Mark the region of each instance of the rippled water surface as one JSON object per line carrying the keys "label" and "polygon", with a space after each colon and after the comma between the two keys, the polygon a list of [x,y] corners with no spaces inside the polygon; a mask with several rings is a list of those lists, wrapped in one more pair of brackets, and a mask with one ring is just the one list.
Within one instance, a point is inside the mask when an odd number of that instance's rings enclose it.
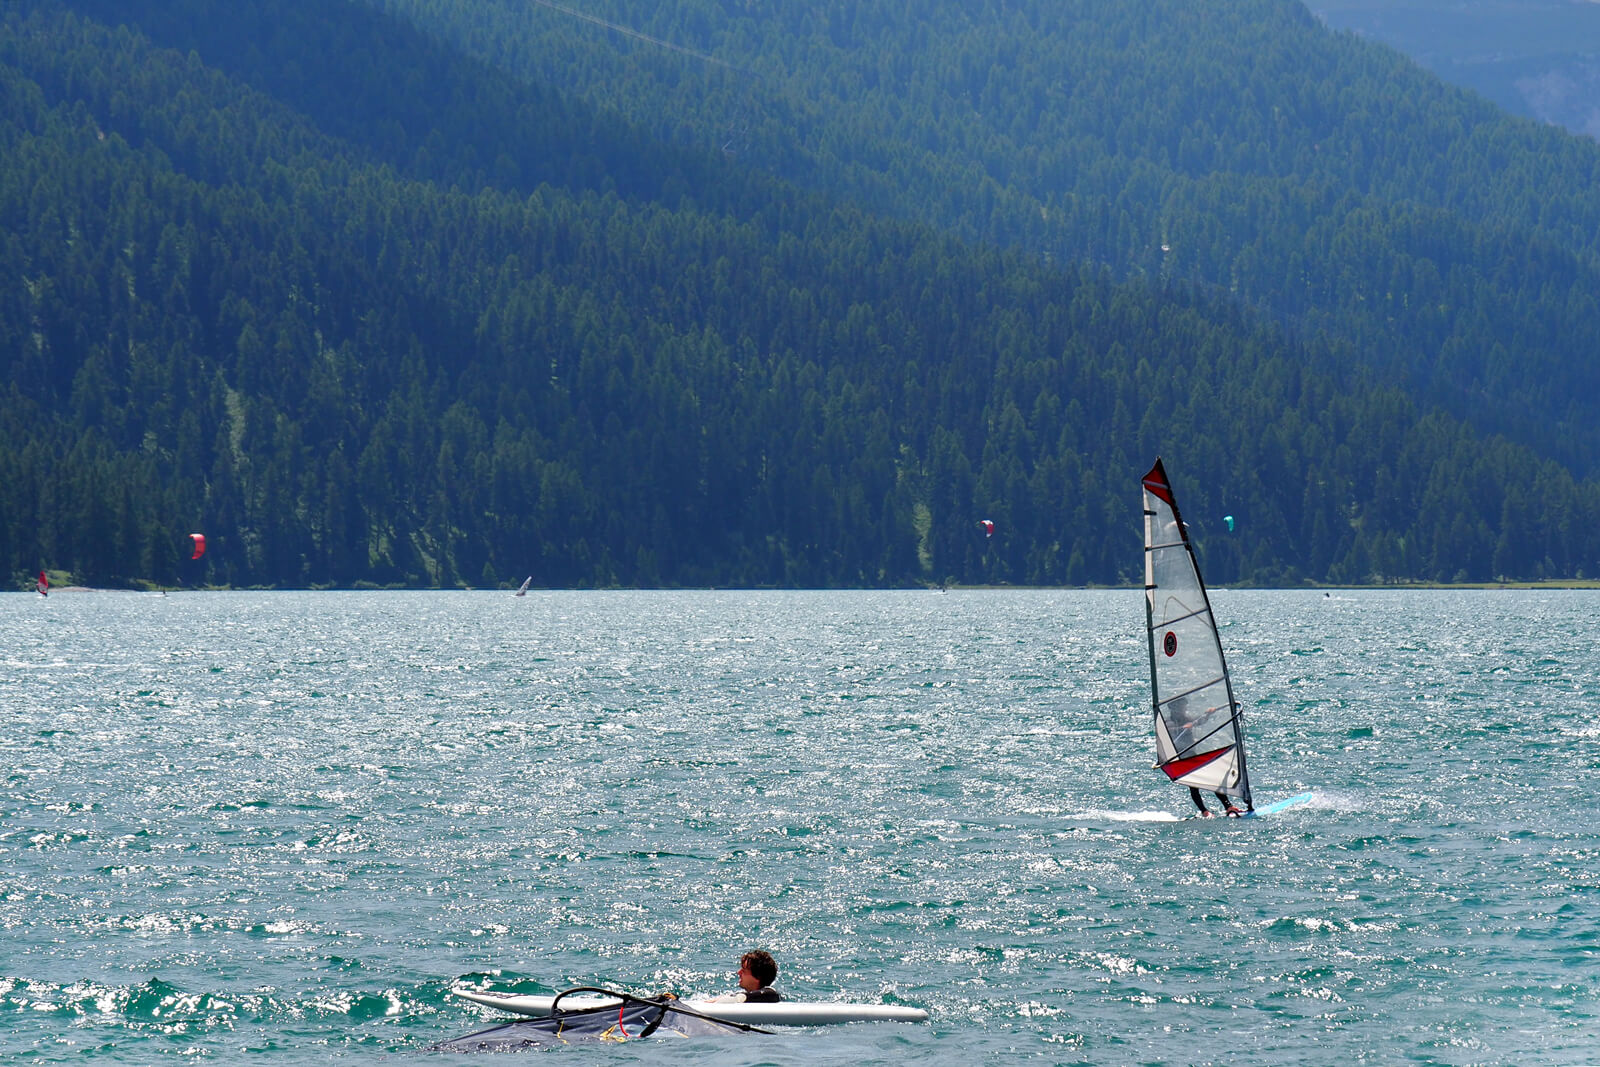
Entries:
{"label": "rippled water surface", "polygon": [[746,947],[770,947],[790,997],[921,1004],[932,1020],[547,1053],[586,1062],[867,1063],[1569,1063],[1600,1060],[1600,657],[1592,637],[1600,594],[1584,592],[1215,592],[1247,729],[1257,803],[1311,788],[1314,805],[1256,821],[1179,821],[1188,799],[1152,770],[1142,603],[1137,591],[904,592],[209,593],[0,595],[0,1063],[395,1060],[499,1018],[447,995],[454,983],[541,993],[581,984],[708,994],[733,988],[733,962]]}

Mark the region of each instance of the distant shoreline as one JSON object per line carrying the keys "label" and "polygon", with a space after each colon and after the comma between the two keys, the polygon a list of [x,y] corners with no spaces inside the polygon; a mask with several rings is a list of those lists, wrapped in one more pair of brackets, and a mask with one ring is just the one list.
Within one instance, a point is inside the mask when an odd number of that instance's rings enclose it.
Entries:
{"label": "distant shoreline", "polygon": [[[721,586],[564,588],[529,587],[528,593],[567,592],[685,592],[692,591],[777,592],[838,592],[913,591],[948,592],[1019,591],[1136,591],[1140,587],[1099,585],[1075,586],[979,585],[815,588],[797,588]],[[1271,591],[1296,592],[1450,590],[1516,590],[1579,591],[1600,589],[1600,579],[1568,579],[1560,580],[1450,583],[1418,582],[1325,585],[1261,586],[1246,584],[1226,584],[1211,586],[1212,591]],[[513,594],[515,587],[382,587],[366,586],[344,587],[242,587],[214,586],[161,589],[138,587],[100,587],[64,585],[51,587],[50,595],[69,593],[116,593],[144,595],[215,592],[484,592]],[[31,587],[11,591],[38,596]]]}

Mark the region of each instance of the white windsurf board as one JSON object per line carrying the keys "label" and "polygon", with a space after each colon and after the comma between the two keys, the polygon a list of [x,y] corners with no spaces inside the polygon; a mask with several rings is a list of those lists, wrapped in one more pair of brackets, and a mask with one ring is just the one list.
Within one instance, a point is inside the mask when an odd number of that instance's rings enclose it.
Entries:
{"label": "white windsurf board", "polygon": [[[782,1001],[774,1003],[750,1003],[684,1000],[681,1005],[691,1011],[716,1019],[753,1025],[785,1025],[804,1026],[875,1021],[921,1022],[928,1018],[926,1010],[907,1006],[862,1003]],[[471,1002],[517,1014],[541,1017],[551,1015],[552,997],[456,988],[451,993]],[[617,1005],[620,1001],[610,998],[568,996],[562,998],[560,1006],[563,1011],[588,1009]]]}

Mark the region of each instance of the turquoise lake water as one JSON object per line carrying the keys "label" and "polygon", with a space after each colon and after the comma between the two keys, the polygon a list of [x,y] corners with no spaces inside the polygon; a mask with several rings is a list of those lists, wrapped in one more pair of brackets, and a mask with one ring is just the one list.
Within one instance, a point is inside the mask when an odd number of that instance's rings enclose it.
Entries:
{"label": "turquoise lake water", "polygon": [[545,994],[580,984],[703,995],[731,990],[740,951],[769,947],[790,997],[919,1004],[931,1021],[555,1051],[562,1062],[642,1063],[1553,1064],[1600,1062],[1600,655],[1593,640],[1600,593],[1502,591],[1213,592],[1241,702],[1257,803],[1311,789],[1315,804],[1263,820],[1182,820],[1188,797],[1152,769],[1142,600],[1138,591],[328,593],[21,594],[0,599],[0,1063],[410,1061],[431,1043],[499,1020],[448,995],[456,983]]}

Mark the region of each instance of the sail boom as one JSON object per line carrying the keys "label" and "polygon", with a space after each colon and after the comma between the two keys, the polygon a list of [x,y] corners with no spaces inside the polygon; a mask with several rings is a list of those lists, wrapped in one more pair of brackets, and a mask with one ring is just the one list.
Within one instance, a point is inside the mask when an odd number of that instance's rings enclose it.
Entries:
{"label": "sail boom", "polygon": [[[1172,694],[1156,701],[1157,708],[1192,696],[1225,680],[1224,675],[1219,675],[1211,679],[1182,692]],[[1215,709],[1205,709],[1209,711]]]}
{"label": "sail boom", "polygon": [[1200,747],[1230,725],[1225,723],[1206,734],[1194,739],[1187,749],[1182,750],[1177,754],[1180,758],[1189,755],[1205,755],[1225,751],[1229,748],[1235,747],[1234,742],[1219,748],[1204,749]]}

